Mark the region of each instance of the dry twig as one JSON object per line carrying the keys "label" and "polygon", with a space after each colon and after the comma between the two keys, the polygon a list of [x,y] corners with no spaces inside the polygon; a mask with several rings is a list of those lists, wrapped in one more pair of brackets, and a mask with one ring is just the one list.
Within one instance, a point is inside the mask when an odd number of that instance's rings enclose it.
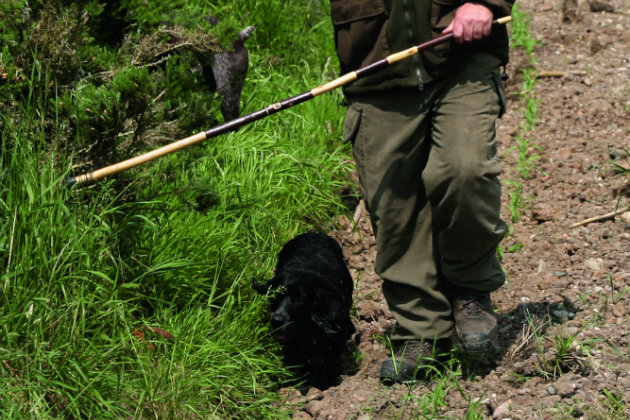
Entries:
{"label": "dry twig", "polygon": [[565,77],[571,75],[584,75],[587,73],[583,71],[570,71],[554,70],[550,70],[548,71],[541,71],[536,75],[538,78],[561,77]]}
{"label": "dry twig", "polygon": [[585,225],[594,222],[606,220],[613,218],[618,215],[624,212],[624,210],[619,209],[621,210],[616,210],[605,214],[589,218],[571,225],[570,228],[573,228]]}

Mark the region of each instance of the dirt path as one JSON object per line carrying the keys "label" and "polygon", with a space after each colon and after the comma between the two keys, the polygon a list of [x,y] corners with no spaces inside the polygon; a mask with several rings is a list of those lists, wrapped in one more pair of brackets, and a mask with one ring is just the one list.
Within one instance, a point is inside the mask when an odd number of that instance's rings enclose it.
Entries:
{"label": "dirt path", "polygon": [[[347,218],[341,221],[346,230],[339,233],[353,275],[358,281],[356,301],[358,332],[357,341],[361,356],[359,372],[346,376],[341,384],[324,392],[312,389],[306,397],[288,391],[286,404],[296,419],[389,419],[434,418],[559,419],[565,418],[604,419],[627,419],[630,390],[629,354],[630,264],[630,222],[626,216],[606,219],[571,228],[572,224],[628,206],[630,183],[628,174],[618,175],[610,161],[629,167],[629,102],[628,0],[587,0],[578,4],[573,22],[563,22],[562,6],[555,0],[519,1],[522,10],[531,16],[529,31],[541,44],[535,49],[536,72],[560,71],[562,76],[539,78],[535,87],[539,117],[536,127],[526,135],[534,149],[529,152],[539,156],[527,181],[518,173],[518,151],[514,148],[525,104],[518,96],[522,81],[518,70],[528,62],[519,51],[514,51],[508,71],[513,79],[506,85],[511,93],[508,112],[499,123],[498,134],[504,166],[504,219],[510,219],[510,181],[521,183],[524,202],[512,234],[503,241],[504,265],[510,280],[492,296],[499,314],[502,352],[495,364],[477,369],[475,378],[457,377],[452,373],[425,385],[384,387],[378,383],[378,372],[381,361],[389,355],[383,340],[378,339],[393,322],[380,292],[380,279],[373,271],[374,241],[366,211],[357,211],[358,232]],[[610,409],[618,401],[618,413]]]}

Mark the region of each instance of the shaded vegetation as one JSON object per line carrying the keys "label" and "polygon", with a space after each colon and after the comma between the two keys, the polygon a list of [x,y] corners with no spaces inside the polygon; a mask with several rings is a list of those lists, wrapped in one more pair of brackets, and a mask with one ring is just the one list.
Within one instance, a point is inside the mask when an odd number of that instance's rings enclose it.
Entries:
{"label": "shaded vegetation", "polygon": [[[251,275],[266,275],[275,264],[274,255],[285,241],[300,231],[329,228],[332,215],[344,210],[336,194],[348,184],[348,151],[340,144],[342,116],[338,93],[272,118],[93,185],[67,190],[64,181],[69,175],[106,165],[212,126],[220,120],[217,95],[209,90],[198,67],[198,54],[211,53],[245,25],[256,25],[256,33],[248,42],[252,64],[242,98],[245,113],[327,81],[337,74],[326,7],[306,0],[294,3],[233,1],[210,4],[199,1],[114,1],[10,1],[0,4],[0,228],[0,416],[4,418],[279,418],[272,391],[286,377],[275,356],[275,344],[268,337],[263,301],[249,290]],[[221,23],[213,25],[206,16],[217,17]]]}

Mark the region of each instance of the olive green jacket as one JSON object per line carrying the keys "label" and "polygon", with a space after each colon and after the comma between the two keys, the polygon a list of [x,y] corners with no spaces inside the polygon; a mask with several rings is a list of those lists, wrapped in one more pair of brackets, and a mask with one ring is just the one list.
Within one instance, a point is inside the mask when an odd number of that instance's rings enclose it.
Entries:
{"label": "olive green jacket", "polygon": [[[455,10],[467,0],[331,0],[331,15],[335,33],[335,44],[342,74],[355,70],[387,56],[392,53],[404,50],[440,35],[454,17]],[[508,34],[505,25],[493,27],[491,35],[479,41],[462,44],[457,44],[451,41],[433,48],[389,66],[383,70],[344,86],[343,90],[346,95],[367,94],[390,89],[418,87],[437,79],[446,77],[463,63],[468,55],[475,52],[488,52],[499,57],[504,65],[508,60]],[[510,14],[514,0],[476,0],[476,2],[488,6],[493,12],[495,18],[506,16]]]}

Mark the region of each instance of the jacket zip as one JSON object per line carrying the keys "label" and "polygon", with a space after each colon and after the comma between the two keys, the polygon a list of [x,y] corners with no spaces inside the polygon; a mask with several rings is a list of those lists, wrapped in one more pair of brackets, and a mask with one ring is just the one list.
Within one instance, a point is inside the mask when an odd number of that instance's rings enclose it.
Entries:
{"label": "jacket zip", "polygon": [[[410,44],[410,46],[416,45],[416,39],[411,19],[411,14],[409,8],[408,0],[402,0],[402,2],[404,13],[404,18],[407,28],[407,33]],[[423,91],[423,81],[421,72],[420,68],[419,57],[418,53],[412,57],[415,66],[417,81],[418,79],[418,89]]]}

